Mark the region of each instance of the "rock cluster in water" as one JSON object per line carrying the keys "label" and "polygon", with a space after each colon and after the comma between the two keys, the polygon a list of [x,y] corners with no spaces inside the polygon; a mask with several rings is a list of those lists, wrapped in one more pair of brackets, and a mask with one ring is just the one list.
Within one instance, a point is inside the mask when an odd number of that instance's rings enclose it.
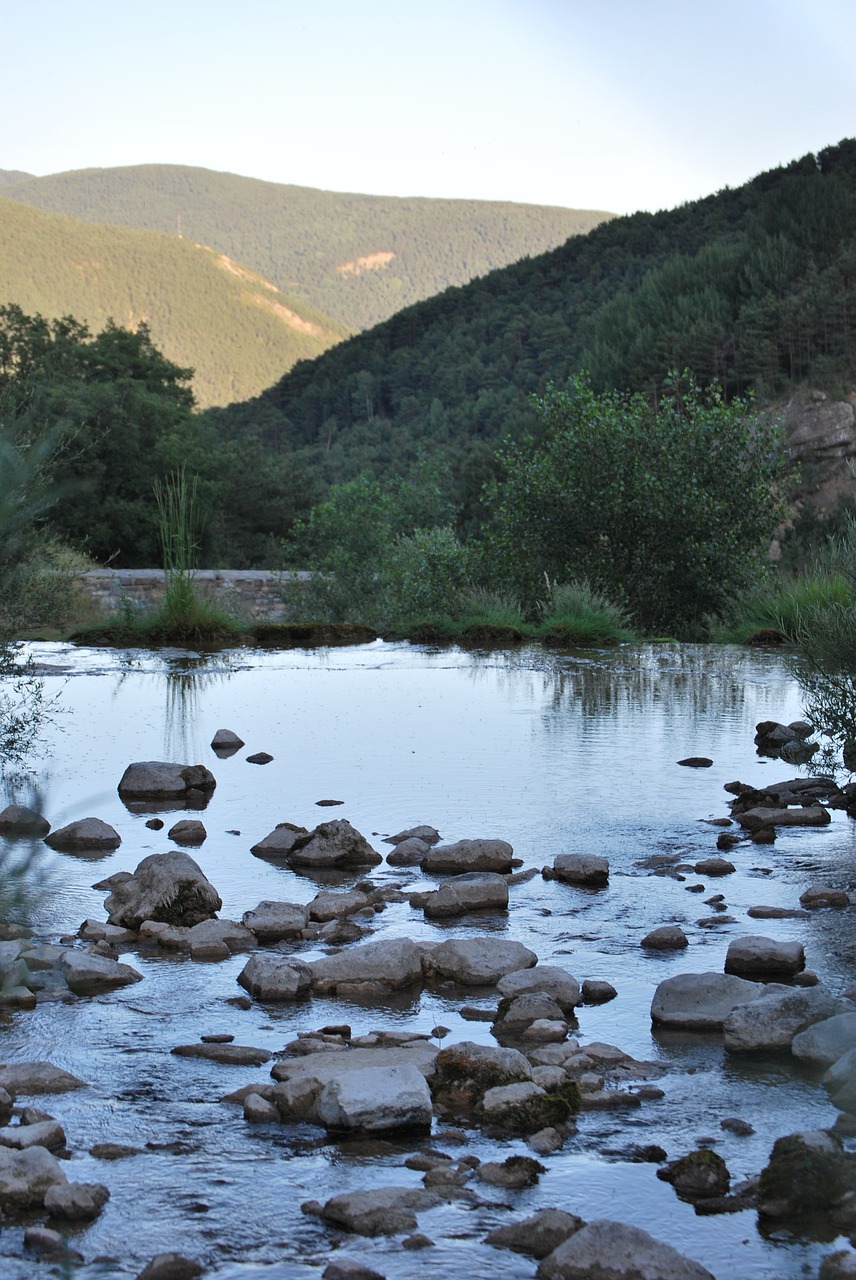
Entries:
{"label": "rock cluster in water", "polygon": [[[0,1007],[26,1010],[42,1000],[88,998],[143,979],[118,957],[123,951],[169,952],[208,962],[248,953],[237,979],[249,1002],[300,1002],[310,1011],[314,997],[374,1000],[437,986],[460,993],[462,1018],[490,1019],[494,1045],[464,1039],[446,1044],[444,1027],[432,1035],[381,1029],[357,1036],[345,1022],[302,1032],[276,1056],[269,1073],[223,1095],[223,1103],[241,1107],[245,1122],[274,1137],[285,1126],[315,1126],[331,1135],[393,1136],[415,1148],[405,1163],[423,1182],[344,1191],[301,1207],[336,1232],[404,1237],[403,1249],[431,1248],[431,1239],[418,1231],[420,1214],[444,1203],[484,1204],[491,1187],[513,1192],[534,1186],[575,1129],[580,1112],[644,1107],[662,1097],[662,1065],[637,1061],[614,1044],[583,1040],[577,1016],[615,996],[615,988],[602,978],[579,978],[510,938],[478,932],[479,919],[508,912],[515,887],[528,878],[507,841],[491,837],[442,843],[435,828],[423,824],[388,837],[390,867],[415,867],[442,879],[438,889],[406,893],[362,878],[346,889],[321,888],[308,903],[262,900],[236,920],[219,918],[223,901],[197,862],[182,849],[156,854],[101,881],[107,919],[83,921],[76,941],[36,942],[22,931],[0,943]],[[826,989],[808,969],[802,945],[758,933],[731,939],[720,971],[683,972],[658,983],[650,1008],[655,1026],[718,1036],[729,1054],[787,1054],[819,1070],[835,1107],[856,1116],[856,1003]],[[722,1157],[703,1146],[670,1159],[654,1144],[630,1157],[659,1163],[659,1176],[702,1214],[754,1207],[762,1219],[777,1223],[820,1212],[837,1231],[856,1231],[856,1162],[836,1133],[825,1129],[780,1137],[760,1174],[735,1185]],[[35,1257],[69,1257],[55,1224],[94,1219],[110,1197],[106,1185],[69,1182],[58,1158],[68,1150],[61,1122],[23,1099],[88,1086],[48,1062],[0,1064],[0,1213],[42,1216],[46,1225],[30,1227],[26,1244]],[[607,1218],[590,1221],[555,1207],[494,1229],[486,1243],[526,1254],[538,1262],[538,1277],[625,1280],[712,1280],[706,1268],[640,1229]],[[732,818],[744,834],[720,838],[720,848],[772,838],[781,825],[826,825],[830,807],[850,808],[856,800],[828,778],[791,779],[758,791],[733,782]],[[307,829],[285,821],[251,847],[255,856],[312,873],[335,871],[365,876],[383,860],[362,834],[341,818]],[[149,762],[128,766],[119,787],[124,801],[137,812],[160,802],[201,808],[216,784],[205,766]],[[0,835],[45,839],[58,850],[99,852],[119,846],[119,834],[94,818],[53,833],[39,815],[12,805],[0,815]],[[465,918],[473,934],[426,941],[372,933],[389,902],[405,902],[429,919]],[[609,892],[607,859],[577,852],[557,854],[541,874],[580,895]],[[172,1046],[173,1055],[260,1069],[272,1059],[270,1051],[208,1035],[197,1044]],[[448,1154],[429,1134],[465,1145],[469,1132],[526,1144],[532,1154],[491,1161]],[[804,726],[769,724],[759,726],[759,746],[789,761],[806,751]],[[820,883],[807,887],[792,915],[849,908],[846,891]],[[198,1263],[175,1252],[154,1257],[139,1275],[147,1280],[202,1274]],[[676,922],[666,922],[640,940],[648,953],[687,949],[691,940]],[[339,1253],[322,1273],[330,1280],[379,1275],[364,1264]],[[174,843],[199,846],[206,837],[202,823],[188,818],[169,828]],[[697,876],[727,877],[734,862],[713,856],[690,867]],[[713,894],[699,929],[727,922],[724,894]],[[651,874],[676,874],[677,859],[657,854],[641,863]],[[232,731],[219,731],[211,746],[225,757],[244,744]],[[825,1262],[825,1275],[852,1274],[847,1250]],[[753,1128],[734,1116],[721,1123],[738,1135]],[[303,958],[300,948],[321,943],[328,954]],[[489,1005],[467,1005],[476,991]]]}

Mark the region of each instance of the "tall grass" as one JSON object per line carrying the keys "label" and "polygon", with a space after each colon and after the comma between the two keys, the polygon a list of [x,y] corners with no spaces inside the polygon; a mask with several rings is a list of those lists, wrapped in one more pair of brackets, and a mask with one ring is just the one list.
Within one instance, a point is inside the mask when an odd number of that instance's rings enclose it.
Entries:
{"label": "tall grass", "polygon": [[846,576],[841,571],[822,565],[798,574],[789,574],[757,587],[740,601],[730,621],[715,632],[714,638],[720,642],[745,643],[755,638],[775,639],[777,635],[783,642],[797,645],[808,626],[814,626],[832,610],[852,608],[854,601],[854,591]]}
{"label": "tall grass", "polygon": [[539,605],[539,624],[536,634],[545,644],[566,647],[617,644],[634,638],[627,615],[619,605],[597,590],[584,578],[563,583],[553,582],[546,578],[547,595]]}

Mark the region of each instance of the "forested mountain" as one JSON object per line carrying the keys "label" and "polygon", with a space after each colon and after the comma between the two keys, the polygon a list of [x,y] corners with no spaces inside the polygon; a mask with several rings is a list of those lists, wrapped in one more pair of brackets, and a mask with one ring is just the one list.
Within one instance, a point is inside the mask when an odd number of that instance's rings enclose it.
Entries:
{"label": "forested mountain", "polygon": [[222,254],[173,235],[96,225],[40,210],[5,197],[6,187],[0,189],[0,304],[15,303],[26,313],[37,312],[50,319],[70,314],[93,330],[102,328],[109,319],[131,329],[144,320],[157,347],[178,366],[194,368],[193,391],[200,405],[222,404],[258,393],[298,360],[311,358],[345,336],[345,328],[301,301],[290,298],[260,276]]}
{"label": "forested mountain", "polygon": [[668,370],[692,367],[702,384],[718,380],[729,394],[753,389],[768,398],[803,380],[839,391],[856,377],[856,139],[847,141],[670,212],[616,218],[538,258],[520,262],[412,307],[293,371],[256,400],[214,414],[227,438],[249,431],[331,483],[364,473],[380,477],[407,474],[428,454],[441,470],[467,526],[500,438],[536,428],[528,397],[586,367],[596,388],[615,387],[657,392]]}
{"label": "forested mountain", "polygon": [[570,236],[585,233],[611,214],[504,202],[381,197],[330,192],[273,183],[187,166],[146,165],[123,168],[82,170],[3,184],[3,194],[25,203],[82,220],[152,230],[205,245],[251,267],[288,294],[300,298],[351,330],[366,329],[413,303],[500,267],[559,245]]}
{"label": "forested mountain", "polygon": [[31,179],[35,176],[23,171],[13,170],[6,170],[0,169],[0,187],[19,183],[25,180]]}

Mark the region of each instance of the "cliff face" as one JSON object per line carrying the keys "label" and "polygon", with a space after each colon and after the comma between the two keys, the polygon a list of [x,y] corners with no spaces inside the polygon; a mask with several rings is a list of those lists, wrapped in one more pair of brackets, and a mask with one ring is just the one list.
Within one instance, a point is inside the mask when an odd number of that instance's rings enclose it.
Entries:
{"label": "cliff face", "polygon": [[835,400],[817,389],[795,395],[785,407],[784,419],[791,458],[800,466],[801,476],[796,497],[796,506],[818,519],[823,520],[856,494],[856,479],[853,469],[856,459],[856,392],[842,400]]}

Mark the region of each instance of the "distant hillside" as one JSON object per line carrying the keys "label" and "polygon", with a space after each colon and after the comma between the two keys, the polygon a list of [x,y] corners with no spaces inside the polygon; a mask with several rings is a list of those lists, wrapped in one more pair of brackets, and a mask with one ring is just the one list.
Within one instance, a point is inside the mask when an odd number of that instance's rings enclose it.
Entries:
{"label": "distant hillside", "polygon": [[4,170],[0,169],[0,187],[19,183],[25,180],[31,179],[35,176],[23,171],[11,170]]}
{"label": "distant hillside", "polygon": [[587,367],[596,386],[657,391],[668,370],[691,367],[703,382],[719,381],[729,394],[753,389],[770,398],[802,382],[840,391],[856,382],[856,139],[848,141],[671,212],[620,217],[533,260],[523,261],[412,307],[290,373],[258,399],[214,415],[223,433],[233,436],[252,430],[330,483],[365,473],[380,477],[411,473],[425,455],[434,459],[455,503],[463,507],[463,527],[475,514],[480,488],[503,436],[536,430],[529,397]]}
{"label": "distant hillside", "polygon": [[590,229],[612,215],[608,213],[499,202],[383,197],[327,192],[183,166],[147,165],[122,168],[80,170],[3,185],[3,195],[41,208],[87,221],[148,229],[208,245],[253,268],[285,292],[304,300],[352,330],[371,327],[411,304],[527,256],[536,255]]}
{"label": "distant hillside", "polygon": [[221,253],[165,234],[94,225],[40,210],[5,197],[6,187],[0,200],[0,303],[15,302],[27,313],[39,312],[48,319],[71,314],[97,332],[110,319],[130,329],[145,320],[157,347],[172,361],[196,371],[192,388],[200,405],[223,404],[257,394],[298,360],[311,358],[346,336],[345,328],[307,305],[279,292],[273,284]]}

